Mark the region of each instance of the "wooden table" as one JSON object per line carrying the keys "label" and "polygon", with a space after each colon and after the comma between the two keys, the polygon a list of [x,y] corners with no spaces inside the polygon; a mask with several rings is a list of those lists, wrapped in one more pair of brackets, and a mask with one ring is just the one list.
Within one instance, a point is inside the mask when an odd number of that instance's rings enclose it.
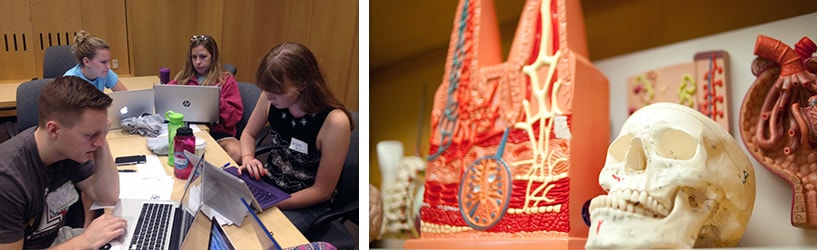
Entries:
{"label": "wooden table", "polygon": [[[149,89],[153,88],[153,85],[158,84],[160,81],[159,77],[155,75],[150,76],[146,76],[124,77],[120,77],[120,81],[130,90]],[[110,92],[110,89],[106,89],[106,92]]]}
{"label": "wooden table", "polygon": [[0,82],[0,117],[9,117],[16,116],[16,95],[17,87],[24,81],[14,81],[4,80]]}
{"label": "wooden table", "polygon": [[[291,247],[308,243],[308,241],[276,206],[258,214],[260,218],[276,239],[282,248]],[[109,131],[107,138],[113,157],[128,155],[142,154],[147,155],[151,154],[146,145],[147,137],[129,134],[120,128]],[[225,226],[224,229],[238,249],[259,249],[260,245],[249,220],[251,219],[248,215],[240,228],[234,225]],[[208,162],[219,166],[227,162],[236,165],[229,156],[206,131],[194,133],[196,137],[204,139],[206,143],[205,151]],[[185,245],[184,249],[206,249],[209,235],[209,220],[197,220],[191,228],[185,244],[190,242],[196,246]],[[180,200],[185,180],[174,178],[174,184],[171,199]],[[162,164],[168,175],[173,176],[173,169],[167,165],[167,156],[159,156],[159,160]]]}
{"label": "wooden table", "polygon": [[[17,87],[28,80],[2,80],[0,83],[0,117],[9,117],[16,116],[16,97]],[[152,76],[138,76],[134,77],[126,76],[120,76],[120,80],[129,90],[144,89],[152,88],[154,84],[159,83],[159,77],[154,75]],[[111,89],[105,89],[105,92],[111,92]]]}

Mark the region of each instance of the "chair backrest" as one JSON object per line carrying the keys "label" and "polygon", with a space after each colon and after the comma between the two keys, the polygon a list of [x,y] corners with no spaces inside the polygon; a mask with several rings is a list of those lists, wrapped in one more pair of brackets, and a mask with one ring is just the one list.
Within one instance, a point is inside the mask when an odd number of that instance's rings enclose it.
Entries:
{"label": "chair backrest", "polygon": [[235,76],[237,74],[237,70],[235,66],[232,64],[224,64],[223,67],[224,70],[231,73],[231,74]]}
{"label": "chair backrest", "polygon": [[354,120],[354,128],[351,135],[349,147],[340,178],[336,187],[337,193],[335,196],[334,204],[341,205],[352,202],[357,203],[359,199],[359,189],[358,185],[359,181],[359,116],[358,112],[352,112],[352,116]]}
{"label": "chair backrest", "polygon": [[236,134],[236,138],[240,139],[241,133],[242,133],[255,106],[259,98],[261,91],[262,90],[252,83],[242,82],[237,82],[244,110],[241,120],[237,123],[236,127],[237,129]]}
{"label": "chair backrest", "polygon": [[36,126],[39,120],[38,113],[38,102],[40,94],[45,85],[53,80],[53,78],[46,79],[42,79],[25,82],[18,86],[16,94],[16,109],[18,133],[30,127]]}
{"label": "chair backrest", "polygon": [[77,65],[76,57],[71,53],[71,49],[70,45],[61,45],[59,46],[52,46],[46,49],[43,62],[43,78],[55,78],[61,76],[68,70]]}

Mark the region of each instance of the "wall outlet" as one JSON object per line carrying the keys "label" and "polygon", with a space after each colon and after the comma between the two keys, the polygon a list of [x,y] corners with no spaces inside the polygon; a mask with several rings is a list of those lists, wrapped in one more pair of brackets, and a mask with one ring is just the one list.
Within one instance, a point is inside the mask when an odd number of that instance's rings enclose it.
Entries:
{"label": "wall outlet", "polygon": [[112,59],[111,61],[112,69],[117,69],[119,68],[118,59]]}

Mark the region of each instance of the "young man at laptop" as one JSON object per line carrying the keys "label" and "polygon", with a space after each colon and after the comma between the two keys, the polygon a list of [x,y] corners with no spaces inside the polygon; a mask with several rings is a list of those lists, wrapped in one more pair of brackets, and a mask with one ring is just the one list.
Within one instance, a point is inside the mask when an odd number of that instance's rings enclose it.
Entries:
{"label": "young man at laptop", "polygon": [[111,102],[111,98],[77,76],[58,77],[44,87],[39,98],[39,125],[24,131],[0,145],[0,190],[0,249],[46,248],[50,247],[72,249],[97,249],[126,231],[127,221],[106,213],[95,219],[80,234],[59,244],[54,241],[63,233],[61,227],[65,224],[67,208],[79,199],[75,186],[97,203],[110,206],[117,202],[119,194],[119,176],[106,139],[110,122],[107,109]]}
{"label": "young man at laptop", "polygon": [[235,162],[240,162],[240,147],[236,132],[236,127],[243,114],[243,106],[237,82],[232,74],[223,69],[219,60],[219,52],[217,44],[213,37],[206,35],[195,35],[191,37],[185,66],[168,84],[211,86],[220,86],[219,107],[219,119],[217,123],[209,125],[210,134]]}

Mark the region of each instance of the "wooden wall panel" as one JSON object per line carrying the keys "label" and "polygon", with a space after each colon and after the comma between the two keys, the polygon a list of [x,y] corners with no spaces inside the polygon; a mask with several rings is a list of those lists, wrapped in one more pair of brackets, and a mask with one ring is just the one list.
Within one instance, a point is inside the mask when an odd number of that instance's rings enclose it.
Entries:
{"label": "wooden wall panel", "polygon": [[359,69],[359,29],[356,29],[354,33],[354,38],[353,49],[350,56],[352,59],[351,63],[348,66],[349,74],[347,83],[345,89],[345,95],[339,95],[339,98],[345,98],[345,103],[348,109],[356,111],[360,111],[359,106]]}
{"label": "wooden wall panel", "polygon": [[51,46],[64,45],[73,44],[73,39],[74,33],[82,27],[80,0],[60,1],[38,0],[29,0],[31,7],[31,27],[35,42],[34,47],[34,54],[36,77],[41,78],[42,72],[44,53],[45,49]]}
{"label": "wooden wall panel", "polygon": [[75,32],[84,29],[105,40],[111,45],[111,51],[114,57],[121,57],[119,74],[130,74],[129,70],[124,0],[115,1],[91,0],[51,1],[47,0],[4,0],[0,5],[0,29],[3,36],[2,47],[0,54],[0,61],[4,66],[0,71],[0,80],[23,80],[42,77],[42,69],[45,49],[51,46],[64,45],[72,45]]}
{"label": "wooden wall panel", "polygon": [[309,47],[317,57],[328,84],[337,96],[352,110],[358,110],[358,1],[354,0],[332,1],[263,1],[257,0],[252,4],[247,3],[241,4],[228,3],[224,7],[224,24],[225,44],[221,47],[224,52],[223,62],[236,65],[238,72],[237,77],[238,81],[254,82],[254,76],[260,59],[273,47],[283,42],[290,41],[302,43]]}
{"label": "wooden wall panel", "polygon": [[[27,1],[7,0],[0,0],[0,32],[0,66],[0,80],[15,79],[29,79],[39,76],[35,66],[32,33],[30,22],[30,6]],[[23,36],[25,36],[25,42],[23,42]]]}
{"label": "wooden wall panel", "polygon": [[136,76],[147,75],[157,75],[159,67],[167,67],[171,69],[171,78],[180,71],[186,61],[187,50],[190,37],[194,34],[208,34],[214,37],[218,43],[220,50],[224,51],[221,41],[222,19],[223,14],[221,8],[224,3],[220,0],[199,1],[189,0],[172,1],[150,0],[126,1],[129,33],[132,49],[131,53],[133,66],[132,70]]}
{"label": "wooden wall panel", "polygon": [[[255,41],[254,26],[255,9],[258,9],[255,1],[234,1],[224,5],[223,14],[223,32],[224,36],[220,47],[222,51],[222,62],[232,64],[236,67],[237,71],[236,78],[238,81],[249,82],[255,82],[255,73],[260,59],[270,48],[262,49],[267,46],[255,45],[263,42]],[[259,13],[264,13],[265,10],[259,8]]]}
{"label": "wooden wall panel", "polygon": [[358,13],[357,1],[347,0],[345,1],[323,1],[311,7],[311,15],[306,16],[313,20],[307,43],[319,59],[328,85],[332,90],[350,109],[357,110],[357,102],[345,102],[348,92],[357,92],[357,63],[352,64],[350,59],[357,57],[357,35]]}
{"label": "wooden wall panel", "polygon": [[[107,42],[111,48],[111,59],[118,59],[119,63],[118,69],[112,69],[119,75],[131,75],[126,16],[125,5],[125,0],[112,1],[106,0],[80,0],[82,24],[82,28]],[[70,42],[73,43],[73,35]]]}
{"label": "wooden wall panel", "polygon": [[276,45],[286,41],[300,42],[310,47],[318,59],[330,88],[351,110],[358,110],[358,0],[320,1],[280,1],[246,0],[239,1],[207,0],[203,1],[189,0],[168,1],[156,0],[74,0],[60,1],[38,0],[1,0],[0,17],[2,33],[15,32],[29,36],[43,32],[45,44],[38,39],[25,42],[27,47],[37,47],[33,52],[0,53],[0,63],[14,66],[0,68],[0,79],[23,79],[41,76],[43,51],[50,45],[72,44],[75,31],[83,29],[107,41],[111,46],[112,57],[119,60],[119,69],[114,71],[121,75],[156,75],[160,67],[170,67],[172,76],[178,73],[186,62],[187,51],[191,34],[209,34],[218,42],[221,54],[221,63],[233,63],[238,69],[237,80],[254,83],[255,70],[262,56]]}

